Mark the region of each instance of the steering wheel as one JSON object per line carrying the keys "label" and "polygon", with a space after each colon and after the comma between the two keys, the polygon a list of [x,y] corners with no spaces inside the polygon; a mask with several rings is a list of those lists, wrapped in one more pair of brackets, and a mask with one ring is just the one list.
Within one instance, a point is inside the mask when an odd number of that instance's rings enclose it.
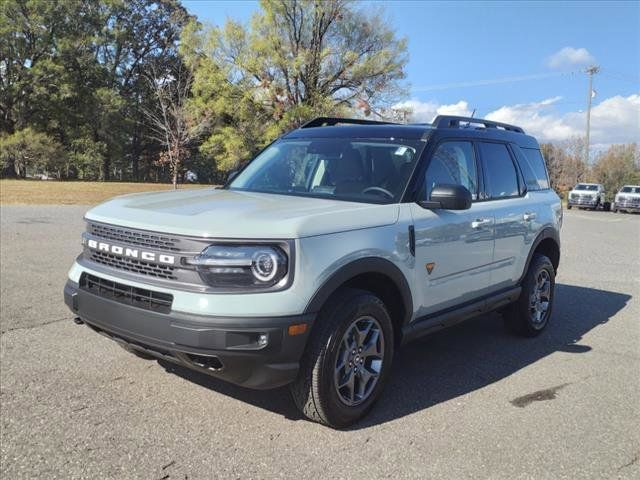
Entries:
{"label": "steering wheel", "polygon": [[376,186],[372,186],[365,189],[360,193],[365,194],[372,192],[381,193],[389,197],[389,199],[393,199],[394,198],[394,194],[386,189],[381,187]]}

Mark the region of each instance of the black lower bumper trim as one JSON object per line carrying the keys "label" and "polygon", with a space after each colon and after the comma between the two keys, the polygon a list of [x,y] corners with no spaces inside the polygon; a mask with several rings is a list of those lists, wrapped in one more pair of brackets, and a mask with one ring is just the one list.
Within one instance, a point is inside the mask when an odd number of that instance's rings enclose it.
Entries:
{"label": "black lower bumper trim", "polygon": [[[82,289],[75,283],[68,280],[64,290],[65,302],[74,313],[91,328],[128,348],[183,365],[245,387],[259,389],[273,388],[289,383],[295,379],[315,314],[281,317],[214,317],[173,312],[165,314],[117,302]],[[307,322],[308,327],[304,335],[288,336],[288,325]]]}

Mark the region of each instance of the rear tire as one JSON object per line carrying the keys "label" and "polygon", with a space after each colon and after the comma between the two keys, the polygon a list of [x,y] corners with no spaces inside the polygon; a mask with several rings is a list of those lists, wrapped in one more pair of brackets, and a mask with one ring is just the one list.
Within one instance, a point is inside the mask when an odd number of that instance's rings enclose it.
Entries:
{"label": "rear tire", "polygon": [[555,270],[549,258],[541,254],[535,253],[529,267],[522,284],[522,291],[519,299],[507,308],[503,317],[506,327],[512,332],[518,335],[528,337],[534,337],[540,334],[546,327],[551,316],[554,298],[555,278]]}
{"label": "rear tire", "polygon": [[366,291],[347,288],[329,300],[318,316],[306,351],[302,358],[298,377],[290,386],[293,399],[300,411],[309,419],[337,429],[351,425],[368,413],[380,395],[390,371],[394,350],[394,339],[392,322],[384,304],[378,297]]}
{"label": "rear tire", "polygon": [[572,209],[572,205],[567,205],[567,209],[570,210]]}

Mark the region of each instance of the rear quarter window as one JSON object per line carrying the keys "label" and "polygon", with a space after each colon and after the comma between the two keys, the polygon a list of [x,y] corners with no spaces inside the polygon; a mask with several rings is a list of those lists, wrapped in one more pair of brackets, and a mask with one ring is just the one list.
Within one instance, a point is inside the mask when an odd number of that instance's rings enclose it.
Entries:
{"label": "rear quarter window", "polygon": [[514,148],[527,188],[529,191],[542,190],[550,188],[549,180],[544,159],[539,149],[525,148],[520,148],[516,146]]}

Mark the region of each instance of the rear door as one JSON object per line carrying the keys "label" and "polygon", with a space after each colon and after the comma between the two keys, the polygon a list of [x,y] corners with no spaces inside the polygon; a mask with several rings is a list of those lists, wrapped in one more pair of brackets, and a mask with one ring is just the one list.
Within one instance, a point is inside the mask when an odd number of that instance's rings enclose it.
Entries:
{"label": "rear door", "polygon": [[493,253],[493,230],[494,218],[490,204],[478,201],[480,177],[476,152],[471,141],[455,139],[438,142],[432,154],[421,182],[418,200],[428,200],[433,187],[438,184],[461,184],[472,192],[473,202],[469,210],[424,209],[416,203],[411,204],[415,233],[416,284],[422,293],[421,306],[418,316],[423,316],[458,305],[482,296],[490,287],[490,271]]}
{"label": "rear door", "polygon": [[495,243],[493,256],[490,282],[495,290],[511,286],[518,280],[522,272],[520,270],[521,260],[530,241],[531,225],[537,214],[526,195],[526,189],[511,150],[506,143],[483,141],[477,143],[484,176],[484,190],[485,202],[491,209],[495,217]]}

